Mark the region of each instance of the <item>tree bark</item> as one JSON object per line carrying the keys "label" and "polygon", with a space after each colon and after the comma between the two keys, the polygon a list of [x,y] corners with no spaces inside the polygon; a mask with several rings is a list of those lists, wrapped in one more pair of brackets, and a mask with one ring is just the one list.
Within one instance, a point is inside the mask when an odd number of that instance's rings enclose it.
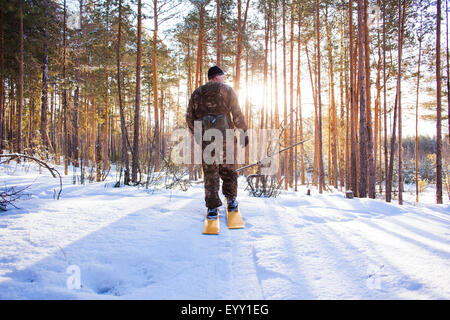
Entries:
{"label": "tree bark", "polygon": [[436,93],[437,105],[436,110],[437,114],[436,125],[436,204],[443,204],[442,179],[442,157],[441,116],[441,111],[442,107],[441,102],[441,63],[440,59],[441,47],[441,0],[437,0],[437,11],[436,34]]}
{"label": "tree bark", "polygon": [[448,119],[448,143],[450,146],[450,62],[449,41],[449,29],[448,8],[448,0],[446,0],[446,50],[447,68],[446,66],[447,72],[447,99],[448,111],[447,115]]}
{"label": "tree bark", "polygon": [[222,66],[222,48],[221,50],[222,44],[222,39],[221,18],[221,0],[216,0],[216,23],[217,27],[216,46],[216,63],[218,66]]}
{"label": "tree bark", "polygon": [[50,142],[48,141],[47,128],[47,122],[48,100],[48,44],[47,40],[48,38],[47,31],[48,30],[44,29],[44,35],[43,54],[42,77],[42,85],[41,108],[41,120],[40,129],[41,139],[44,146],[50,147]]}
{"label": "tree bark", "polygon": [[81,52],[81,46],[82,26],[83,0],[80,0],[80,23],[79,38],[77,39],[75,75],[76,85],[74,96],[73,124],[72,148],[73,162],[75,167],[79,167],[79,140],[78,121],[80,93],[80,76],[79,63]]}
{"label": "tree bark", "polygon": [[236,55],[235,72],[234,89],[237,95],[239,94],[240,80],[241,55],[242,51],[242,45],[243,35],[245,28],[250,0],[247,0],[244,16],[243,20],[241,14],[241,0],[238,0],[238,7],[237,32]]}
{"label": "tree bark", "polygon": [[[373,139],[374,134],[372,128],[371,93],[370,66],[370,47],[368,23],[368,0],[364,0],[364,16],[363,21],[364,29],[365,71],[365,79],[366,83],[365,87],[366,99],[366,128],[367,150],[368,183],[368,196],[373,199],[375,199],[376,193],[375,185],[376,181],[375,165]],[[376,117],[374,117],[374,118],[376,122]]]}
{"label": "tree bark", "polygon": [[[297,84],[298,106],[298,116],[299,126],[295,126],[299,128],[299,137],[300,141],[303,141],[303,128],[302,109],[301,88],[300,84],[301,68],[301,38],[302,16],[302,8],[299,9],[298,33],[298,47],[297,78]],[[300,176],[302,186],[305,184],[305,178],[304,155],[304,147],[302,143],[300,146],[300,168],[301,174]]]}
{"label": "tree bark", "polygon": [[3,16],[3,12],[0,7],[0,154],[2,154],[6,146],[5,142],[6,138],[6,124],[5,91],[5,86],[3,70],[4,70],[4,41]]}
{"label": "tree bark", "polygon": [[138,183],[139,159],[139,143],[140,121],[140,111],[141,89],[141,58],[142,26],[142,18],[141,9],[142,5],[141,0],[138,0],[138,5],[137,40],[137,49],[136,72],[136,87],[134,121],[134,130],[133,145],[132,168],[132,183]]}
{"label": "tree bark", "polygon": [[[338,140],[337,119],[337,115],[335,99],[335,93],[334,89],[335,85],[334,80],[334,69],[332,51],[332,44],[330,31],[327,20],[326,23],[326,30],[327,34],[329,67],[330,80],[331,116],[329,120],[331,122],[332,134],[332,141],[331,145],[332,155],[332,174],[330,175],[332,178],[334,187],[337,188],[338,186],[338,163],[337,146]],[[326,17],[328,21],[328,7],[328,5],[326,8]]]}
{"label": "tree bark", "polygon": [[[375,124],[374,131],[374,158],[375,174],[379,173],[378,174],[379,186],[379,193],[383,192],[382,191],[382,181],[381,158],[381,97],[381,50],[380,35],[379,22],[378,20],[377,43],[378,57],[377,66],[376,89],[375,110],[374,114],[375,114],[374,120]],[[379,160],[377,164],[378,158]]]}
{"label": "tree bark", "polygon": [[312,184],[317,186],[318,170],[318,115],[317,92],[316,86],[313,76],[313,72],[311,66],[308,47],[305,42],[305,49],[307,60],[308,67],[313,98],[314,104],[314,148],[313,165],[313,169]]}
{"label": "tree bark", "polygon": [[63,132],[64,130],[63,137],[63,141],[62,146],[64,158],[64,170],[66,176],[68,173],[69,156],[70,152],[69,145],[69,137],[67,121],[68,122],[67,94],[66,65],[66,45],[67,13],[66,0],[64,0],[64,7],[63,30],[63,71],[62,80],[63,86],[62,109],[63,117],[62,115]]}
{"label": "tree bark", "polygon": [[406,0],[403,0],[403,7],[400,0],[398,0],[399,20],[399,26],[398,49],[398,72],[397,87],[398,95],[397,93],[398,105],[398,202],[401,206],[403,203],[403,158],[402,135],[402,115],[401,92],[402,70],[402,51],[403,41],[404,25],[406,4]]}
{"label": "tree bark", "polygon": [[125,119],[124,107],[122,101],[121,78],[121,57],[120,53],[121,43],[121,38],[122,16],[122,0],[119,0],[119,6],[118,10],[119,12],[118,29],[117,52],[117,74],[118,96],[119,104],[120,118],[122,138],[122,159],[124,167],[124,184],[129,186],[130,180],[129,165],[129,161],[127,141],[128,140]]}
{"label": "tree bark", "polygon": [[366,98],[365,87],[366,85],[365,78],[364,35],[364,7],[363,0],[358,0],[358,51],[359,55],[358,60],[358,71],[359,93],[359,108],[360,112],[359,123],[359,140],[360,162],[359,188],[358,192],[358,196],[362,198],[367,197],[367,138],[366,115]]}
{"label": "tree bark", "polygon": [[197,88],[201,85],[200,76],[201,78],[202,68],[203,46],[204,39],[205,9],[205,4],[200,2],[197,6],[199,13],[199,31],[197,45],[197,58],[196,65],[195,84],[195,88]]}
{"label": "tree bark", "polygon": [[[105,63],[105,82],[106,86],[105,95],[105,108],[104,129],[103,146],[102,150],[103,156],[102,155],[103,164],[105,169],[109,169],[110,167],[109,159],[110,155],[111,144],[110,131],[111,133],[110,127],[111,125],[109,111],[110,105],[109,107],[110,102],[109,98],[110,90],[110,80],[109,71],[107,63]],[[108,1],[106,5],[106,41],[105,46],[109,49],[110,43],[110,2]]]}
{"label": "tree bark", "polygon": [[[153,148],[154,154],[155,171],[159,173],[160,167],[160,157],[161,141],[160,136],[159,113],[158,93],[157,60],[157,45],[158,23],[158,0],[153,0],[154,18],[154,23],[153,42],[152,63],[153,85],[154,109],[154,119],[155,123],[154,130],[155,140],[155,144]],[[198,83],[197,76],[196,76],[196,87]]]}
{"label": "tree bark", "polygon": [[[279,112],[278,97],[278,74],[277,51],[277,40],[278,42],[277,34],[278,36],[277,27],[277,23],[278,19],[277,14],[278,3],[276,1],[274,4],[273,29],[274,51],[274,78],[275,76],[274,87],[275,99],[274,108],[275,128],[278,129],[280,128]],[[278,169],[277,174],[277,178],[279,182],[281,178],[280,159],[281,158],[277,157],[277,162],[278,160],[277,167]]]}
{"label": "tree bark", "polygon": [[18,107],[17,134],[17,152],[20,153],[22,152],[23,143],[22,140],[22,131],[23,109],[23,97],[24,75],[23,67],[24,61],[24,51],[23,36],[24,38],[23,29],[23,0],[19,0],[19,90],[18,95],[19,103]]}
{"label": "tree bark", "polygon": [[387,103],[386,70],[386,25],[385,16],[386,4],[385,0],[383,0],[382,21],[383,19],[383,107],[384,129],[384,155],[385,189],[385,200],[389,203],[391,196],[391,190],[388,191],[388,175],[389,169],[388,162],[387,131]]}
{"label": "tree bark", "polygon": [[319,4],[319,0],[316,0],[316,39],[317,43],[316,47],[317,53],[317,91],[318,113],[318,158],[319,180],[319,193],[323,193],[324,183],[324,171],[323,164],[322,141],[322,114],[321,91],[321,70],[320,36],[320,21]]}
{"label": "tree bark", "polygon": [[[290,114],[289,118],[290,120],[289,141],[289,145],[294,145],[294,125],[296,128],[293,117],[294,115],[294,94],[293,89],[294,77],[293,79],[294,71],[294,55],[293,57],[294,49],[294,16],[295,10],[293,2],[291,5],[291,9],[290,42],[290,79],[289,86],[290,108]],[[288,160],[289,168],[289,185],[292,189],[294,181],[294,175],[297,176],[296,163],[294,160],[294,152],[297,148],[293,149],[289,149],[289,162]]]}
{"label": "tree bark", "polygon": [[[420,75],[420,71],[422,51],[422,41],[423,37],[422,33],[423,17],[423,10],[421,7],[421,13],[419,33],[419,43],[418,64],[417,75],[416,96],[416,100],[415,129],[415,173],[416,195],[416,202],[419,202],[419,181],[418,183],[419,178],[418,176],[419,166],[418,137],[418,126],[419,108],[418,110],[419,102],[419,95]],[[421,5],[421,0],[420,3]]]}
{"label": "tree bark", "polygon": [[[261,129],[267,128],[267,122],[268,120],[265,113],[268,106],[267,100],[268,96],[268,87],[267,89],[268,81],[268,60],[269,40],[269,36],[271,25],[270,6],[269,2],[269,9],[265,8],[266,12],[265,13],[265,24],[264,28],[265,32],[264,39],[264,61],[263,78],[264,88],[263,86],[264,93],[264,97],[261,115],[262,120],[261,123]],[[247,55],[247,61],[248,59],[248,53]]]}
{"label": "tree bark", "polygon": [[356,197],[358,195],[357,184],[357,148],[356,131],[355,124],[356,120],[355,117],[356,110],[355,101],[355,94],[354,63],[353,36],[353,0],[349,0],[349,49],[350,71],[350,137],[351,141],[350,146],[351,151],[350,164],[350,181],[351,179],[350,187]]}

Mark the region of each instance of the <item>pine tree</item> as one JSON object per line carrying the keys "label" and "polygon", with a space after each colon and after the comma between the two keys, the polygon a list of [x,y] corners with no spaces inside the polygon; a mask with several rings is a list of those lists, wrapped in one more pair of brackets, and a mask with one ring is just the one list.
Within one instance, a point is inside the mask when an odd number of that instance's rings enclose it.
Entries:
{"label": "pine tree", "polygon": [[442,110],[441,101],[441,63],[440,59],[441,47],[441,0],[437,0],[436,35],[436,102],[436,112],[437,116],[436,121],[436,204],[443,204],[442,191],[442,157],[441,116],[441,108]]}
{"label": "pine tree", "polygon": [[140,147],[139,143],[140,125],[140,111],[141,89],[141,69],[142,51],[141,47],[142,37],[142,5],[141,0],[138,0],[138,11],[137,34],[137,47],[136,70],[136,90],[135,101],[134,124],[133,151],[132,166],[132,182],[137,184],[138,180],[139,162]]}
{"label": "pine tree", "polygon": [[23,20],[23,15],[24,17],[23,8],[23,0],[18,0],[19,2],[19,62],[19,94],[18,92],[19,97],[18,110],[17,133],[17,152],[21,154],[23,147],[22,127],[23,115],[23,101],[24,73],[24,43]]}
{"label": "pine tree", "polygon": [[116,53],[117,63],[117,73],[118,99],[120,116],[121,138],[121,142],[122,160],[124,168],[124,184],[127,185],[130,183],[128,144],[128,138],[125,121],[125,114],[122,97],[122,88],[121,65],[121,49],[122,27],[122,0],[119,0],[118,7],[118,15],[119,13],[118,22],[117,49]]}

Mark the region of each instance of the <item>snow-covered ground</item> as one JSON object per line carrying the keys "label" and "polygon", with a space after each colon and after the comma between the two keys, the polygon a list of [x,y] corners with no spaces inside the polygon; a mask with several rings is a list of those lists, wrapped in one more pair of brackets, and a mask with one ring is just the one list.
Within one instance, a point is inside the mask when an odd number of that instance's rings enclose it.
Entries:
{"label": "snow-covered ground", "polygon": [[[364,199],[345,199],[341,192],[318,194],[314,188],[308,197],[303,187],[297,192],[284,192],[277,198],[252,198],[244,191],[245,181],[240,179],[238,198],[246,229],[229,230],[222,215],[220,236],[201,235],[205,212],[202,185],[196,185],[187,191],[154,190],[150,191],[133,187],[113,188],[114,176],[104,182],[73,186],[71,175],[65,177],[62,198],[54,201],[54,190],[58,190],[60,182],[44,170],[40,174],[34,165],[12,165],[0,167],[0,187],[33,185],[26,192],[30,196],[18,202],[19,209],[10,208],[7,212],[0,212],[0,299],[450,299],[450,206],[446,196],[445,205],[435,205],[432,189],[422,195],[420,204],[414,204],[412,194],[405,193],[406,202],[403,206],[378,200]],[[81,279],[81,288],[76,288],[76,279]]]}

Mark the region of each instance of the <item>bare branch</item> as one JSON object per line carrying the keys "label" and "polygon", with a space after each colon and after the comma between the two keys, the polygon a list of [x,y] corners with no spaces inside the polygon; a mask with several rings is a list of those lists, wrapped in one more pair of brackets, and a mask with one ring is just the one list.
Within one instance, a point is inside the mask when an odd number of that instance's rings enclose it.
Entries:
{"label": "bare branch", "polygon": [[57,174],[59,176],[60,184],[60,189],[57,195],[57,199],[58,201],[62,192],[62,178],[58,171],[54,168],[49,166],[48,164],[41,160],[29,155],[22,154],[16,153],[12,153],[14,154],[0,154],[0,158],[4,157],[9,158],[8,160],[1,163],[0,164],[10,161],[17,158],[23,158],[32,160],[36,162],[41,166],[44,167],[49,170],[53,177],[54,177],[55,179]]}

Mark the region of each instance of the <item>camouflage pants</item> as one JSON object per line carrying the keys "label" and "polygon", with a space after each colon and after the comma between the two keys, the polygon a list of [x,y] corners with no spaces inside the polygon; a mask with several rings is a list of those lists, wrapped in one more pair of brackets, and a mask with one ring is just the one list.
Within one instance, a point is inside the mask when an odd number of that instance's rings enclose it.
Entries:
{"label": "camouflage pants", "polygon": [[[225,197],[229,199],[232,198],[236,198],[237,194],[237,188],[238,184],[237,181],[238,175],[236,171],[236,165],[233,163],[227,163],[217,164],[219,163],[208,164],[203,161],[202,165],[204,177],[205,203],[207,208],[214,208],[222,206],[222,202],[219,196],[220,178],[222,181],[222,192]],[[226,149],[224,145],[224,154],[226,154]]]}

